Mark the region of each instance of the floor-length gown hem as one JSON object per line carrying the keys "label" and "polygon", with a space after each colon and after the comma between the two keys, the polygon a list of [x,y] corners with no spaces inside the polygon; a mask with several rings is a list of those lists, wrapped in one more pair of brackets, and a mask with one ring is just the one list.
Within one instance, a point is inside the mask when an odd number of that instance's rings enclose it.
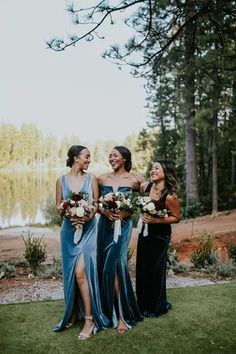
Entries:
{"label": "floor-length gown hem", "polygon": [[[130,278],[128,268],[128,261],[127,252],[132,230],[132,221],[130,217],[126,218],[126,222],[121,225],[121,235],[119,235],[117,242],[114,242],[114,229],[112,226],[112,222],[105,216],[101,214],[98,225],[98,265],[99,283],[101,295],[102,310],[110,322],[110,327],[117,328],[119,321],[119,314],[127,327],[130,328],[143,319],[139,311]],[[115,284],[115,277],[117,273],[119,288],[119,295],[117,301],[117,309],[114,304]],[[101,195],[104,195],[113,191],[112,186],[108,186],[100,185]],[[130,193],[133,189],[129,187],[119,187],[118,190],[124,193]]]}
{"label": "floor-length gown hem", "polygon": [[[84,318],[83,302],[79,291],[77,291],[78,295],[75,300],[75,289],[78,288],[75,273],[76,267],[82,256],[84,259],[85,272],[88,284],[92,311],[95,325],[95,331],[98,331],[109,326],[109,322],[102,312],[97,274],[97,221],[95,217],[90,221],[84,224],[82,236],[78,244],[74,244],[74,228],[69,219],[64,218],[61,228],[61,234],[60,232],[61,242],[62,268],[63,276],[64,300],[64,314],[62,319],[58,324],[54,326],[53,330],[57,332],[67,328],[67,323],[71,320],[74,304],[78,309],[78,315]],[[91,174],[86,174],[82,187],[81,187],[80,192],[87,192],[91,201],[93,197],[91,179]],[[65,176],[62,176],[62,187],[63,199],[66,199],[70,193],[70,189]]]}

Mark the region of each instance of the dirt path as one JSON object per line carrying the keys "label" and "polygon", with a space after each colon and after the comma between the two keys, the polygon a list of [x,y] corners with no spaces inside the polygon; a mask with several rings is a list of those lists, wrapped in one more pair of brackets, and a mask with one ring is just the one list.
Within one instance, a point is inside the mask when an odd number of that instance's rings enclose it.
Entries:
{"label": "dirt path", "polygon": [[[47,262],[51,262],[52,258],[60,255],[60,229],[53,230],[45,227],[28,227],[26,226],[0,230],[0,261],[11,260],[16,261],[24,259],[23,255],[24,251],[24,244],[22,236],[27,236],[29,230],[33,236],[42,237],[47,241],[47,253],[48,255]],[[216,236],[225,233],[232,233],[233,231],[234,236],[230,236],[236,239],[236,209],[229,212],[223,212],[213,216],[207,216],[199,217],[194,219],[184,220],[177,224],[172,225],[172,240],[177,246],[180,242],[187,244],[196,236],[199,231],[206,230]],[[135,250],[137,241],[137,230],[133,228],[133,232],[130,245]]]}

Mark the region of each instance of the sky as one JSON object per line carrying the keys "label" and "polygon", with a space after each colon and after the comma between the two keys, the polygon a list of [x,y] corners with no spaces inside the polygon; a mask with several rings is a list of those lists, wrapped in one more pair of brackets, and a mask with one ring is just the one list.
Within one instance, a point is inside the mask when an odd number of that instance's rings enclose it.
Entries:
{"label": "sky", "polygon": [[[65,11],[66,0],[0,0],[0,116],[0,123],[4,122],[13,124],[19,128],[23,122],[36,124],[43,133],[51,133],[60,139],[64,136],[78,135],[82,141],[91,141],[112,139],[121,143],[125,137],[137,132],[146,127],[147,110],[145,106],[145,97],[144,80],[133,78],[128,67],[121,70],[115,65],[101,57],[102,52],[108,48],[110,44],[126,42],[129,32],[122,27],[106,25],[102,32],[106,37],[105,41],[97,39],[92,42],[80,42],[76,47],[72,47],[63,52],[58,53],[46,48],[46,41],[55,36],[65,36],[72,33],[77,33],[78,27],[72,24],[70,16]],[[87,6],[88,1],[80,1],[81,4]]]}

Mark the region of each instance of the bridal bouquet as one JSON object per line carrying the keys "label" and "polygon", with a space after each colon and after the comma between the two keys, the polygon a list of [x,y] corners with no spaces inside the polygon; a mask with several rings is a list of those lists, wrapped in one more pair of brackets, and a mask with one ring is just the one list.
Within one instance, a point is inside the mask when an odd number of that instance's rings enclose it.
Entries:
{"label": "bridal bouquet", "polygon": [[[168,212],[166,208],[165,203],[161,200],[154,200],[149,197],[150,196],[145,196],[141,197],[141,195],[138,199],[138,205],[140,209],[141,213],[146,213],[150,215],[155,217],[162,218],[168,217]],[[138,222],[137,228],[139,233],[141,232],[143,226],[143,222],[141,217]],[[145,224],[144,229],[143,236],[147,236],[148,234],[148,229],[147,224]]]}
{"label": "bridal bouquet", "polygon": [[[63,200],[60,206],[60,213],[62,217],[73,218],[71,217],[76,217],[80,218],[84,216],[90,216],[94,210],[94,205],[89,202],[89,198],[88,193],[84,192],[77,192],[79,193],[72,192],[68,197],[67,199]],[[74,243],[78,244],[77,243],[80,241],[82,234],[83,230],[83,226],[82,224],[78,224],[75,226],[76,230],[74,234]]]}
{"label": "bridal bouquet", "polygon": [[[114,213],[118,213],[120,211],[125,211],[134,212],[137,208],[138,207],[137,200],[138,200],[137,193],[133,192],[124,193],[119,191],[115,193],[113,192],[108,193],[100,198],[99,201],[100,207],[101,207]],[[114,242],[118,242],[118,238],[121,234],[121,220],[117,218],[114,222]]]}

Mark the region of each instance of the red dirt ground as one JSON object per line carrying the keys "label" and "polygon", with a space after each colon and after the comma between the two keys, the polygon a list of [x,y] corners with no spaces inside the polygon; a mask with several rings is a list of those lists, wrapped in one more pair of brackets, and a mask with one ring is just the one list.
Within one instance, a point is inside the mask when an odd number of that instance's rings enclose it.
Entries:
{"label": "red dirt ground", "polygon": [[[189,255],[192,251],[194,249],[193,242],[198,233],[205,230],[213,235],[215,244],[222,259],[227,261],[227,243],[236,243],[236,209],[229,212],[222,212],[212,216],[211,215],[200,217],[193,219],[184,220],[177,224],[172,225],[172,243],[177,252],[177,256],[182,260],[189,261]],[[17,227],[19,228],[4,229],[0,230],[0,261],[10,260],[15,261],[24,260],[24,243],[22,239],[22,234],[27,236],[27,231],[30,229],[35,236],[43,236],[47,243],[47,262],[50,263],[53,257],[60,255],[59,229],[55,230],[46,228],[26,227]],[[135,257],[135,253],[137,241],[137,230],[133,229],[132,239],[131,237],[130,247],[134,250],[133,257]]]}

